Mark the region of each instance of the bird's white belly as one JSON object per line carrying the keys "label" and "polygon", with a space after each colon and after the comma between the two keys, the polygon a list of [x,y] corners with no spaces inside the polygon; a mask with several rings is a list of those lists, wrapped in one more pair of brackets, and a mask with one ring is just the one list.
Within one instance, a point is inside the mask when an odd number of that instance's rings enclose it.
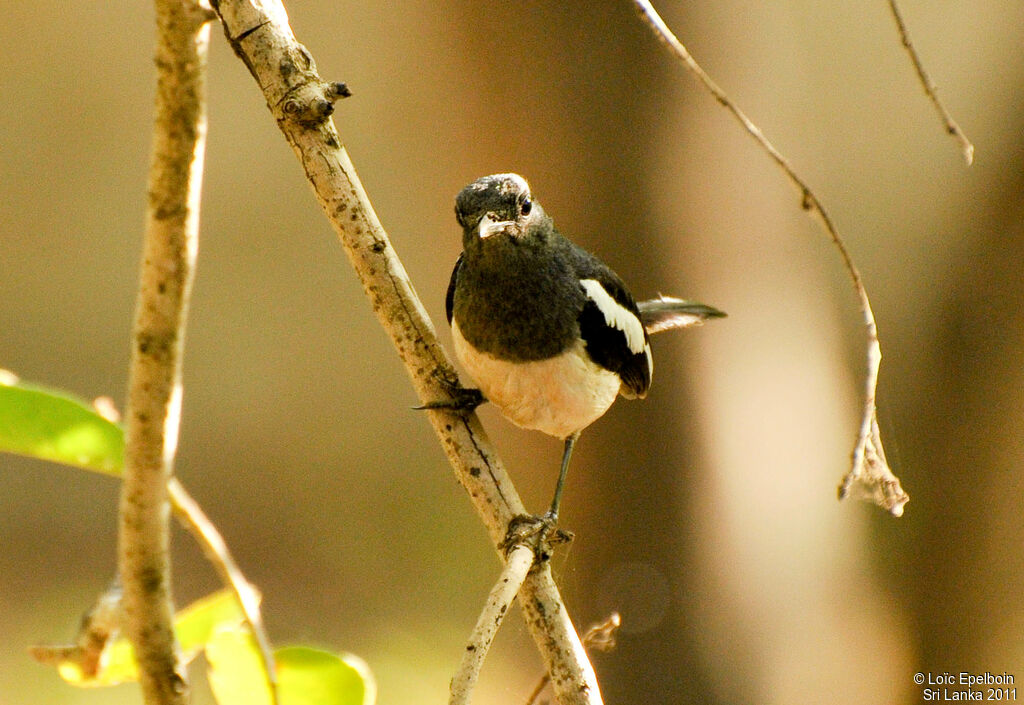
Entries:
{"label": "bird's white belly", "polygon": [[476,350],[464,339],[453,319],[452,324],[454,348],[460,362],[486,397],[513,423],[523,428],[540,431],[562,439],[588,426],[607,411],[620,391],[621,381],[618,375],[599,366],[590,359],[581,340],[574,347],[556,357],[541,361],[510,362]]}

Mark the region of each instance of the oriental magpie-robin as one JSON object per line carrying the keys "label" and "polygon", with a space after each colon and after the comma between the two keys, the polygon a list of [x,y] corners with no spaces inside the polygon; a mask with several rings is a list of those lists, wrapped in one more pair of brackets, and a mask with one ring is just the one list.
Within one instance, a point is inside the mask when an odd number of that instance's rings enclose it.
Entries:
{"label": "oriental magpie-robin", "polygon": [[555,522],[571,453],[581,431],[605,413],[618,395],[631,399],[644,397],[650,385],[653,366],[648,334],[688,326],[726,314],[706,305],[668,297],[637,303],[620,278],[596,257],[563,237],[535,199],[526,180],[515,173],[486,176],[466,186],[456,197],[455,215],[463,230],[463,251],[455,266],[446,295],[446,314],[452,330],[456,356],[487,399],[517,426],[543,432],[564,440],[564,450],[554,498],[545,519]]}

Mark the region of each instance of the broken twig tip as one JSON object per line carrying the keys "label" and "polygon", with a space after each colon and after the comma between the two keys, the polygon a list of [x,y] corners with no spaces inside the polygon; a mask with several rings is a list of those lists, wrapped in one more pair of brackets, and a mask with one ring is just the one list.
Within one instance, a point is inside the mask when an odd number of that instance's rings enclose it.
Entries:
{"label": "broken twig tip", "polygon": [[582,642],[585,648],[605,652],[613,650],[616,645],[616,634],[621,624],[621,615],[617,612],[612,612],[604,621],[591,625],[582,636]]}
{"label": "broken twig tip", "polygon": [[960,137],[962,138],[963,146],[963,155],[967,166],[973,166],[974,154],[975,149],[973,144],[966,139],[961,132]]}
{"label": "broken twig tip", "polygon": [[936,86],[928,74],[910,38],[908,30],[896,0],[889,0],[890,10],[896,24],[901,43],[909,56],[926,95],[932,103],[937,113],[944,124],[948,133],[960,142],[963,156],[968,166],[973,164],[974,147],[938,96]]}
{"label": "broken twig tip", "polygon": [[335,82],[328,85],[327,97],[335,101],[344,98],[351,97],[352,93],[346,83],[342,82]]}

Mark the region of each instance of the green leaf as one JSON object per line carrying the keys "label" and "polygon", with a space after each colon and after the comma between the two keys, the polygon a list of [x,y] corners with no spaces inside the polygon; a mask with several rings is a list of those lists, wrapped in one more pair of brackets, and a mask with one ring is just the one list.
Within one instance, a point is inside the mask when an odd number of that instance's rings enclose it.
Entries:
{"label": "green leaf", "polygon": [[208,665],[208,678],[212,692],[220,705],[272,705],[273,701],[256,641],[251,632],[246,627],[236,626],[216,630],[207,644],[205,655]]}
{"label": "green leaf", "polygon": [[[372,705],[375,701],[375,684],[367,666],[362,660],[348,654],[341,655],[309,647],[293,646],[275,650],[279,705]],[[258,646],[250,631],[244,625],[234,628],[219,629],[207,644],[206,659],[209,665],[209,680],[211,688],[219,705],[271,705],[272,699],[263,671]]]}
{"label": "green leaf", "polygon": [[124,435],[120,426],[104,418],[87,403],[63,393],[20,383],[6,384],[0,377],[0,451],[9,452],[75,466],[119,477],[122,469],[124,453]]}
{"label": "green leaf", "polygon": [[279,648],[275,653],[280,701],[280,705],[373,705],[376,698],[376,686],[369,668],[362,659],[350,654],[336,654],[323,650],[300,646]]}
{"label": "green leaf", "polygon": [[217,630],[229,626],[235,627],[244,623],[245,616],[234,592],[226,588],[198,600],[178,612],[175,619],[175,633],[182,650],[189,659],[195,656],[210,640]]}

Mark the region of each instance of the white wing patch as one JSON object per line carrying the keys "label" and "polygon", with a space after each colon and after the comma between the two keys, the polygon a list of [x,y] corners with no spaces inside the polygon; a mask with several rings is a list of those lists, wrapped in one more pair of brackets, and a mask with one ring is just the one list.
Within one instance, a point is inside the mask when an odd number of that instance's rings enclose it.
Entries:
{"label": "white wing patch", "polygon": [[609,326],[622,331],[625,335],[627,344],[631,352],[637,354],[645,352],[646,343],[643,325],[637,316],[614,300],[597,280],[591,279],[584,279],[580,282],[589,298],[595,303]]}

